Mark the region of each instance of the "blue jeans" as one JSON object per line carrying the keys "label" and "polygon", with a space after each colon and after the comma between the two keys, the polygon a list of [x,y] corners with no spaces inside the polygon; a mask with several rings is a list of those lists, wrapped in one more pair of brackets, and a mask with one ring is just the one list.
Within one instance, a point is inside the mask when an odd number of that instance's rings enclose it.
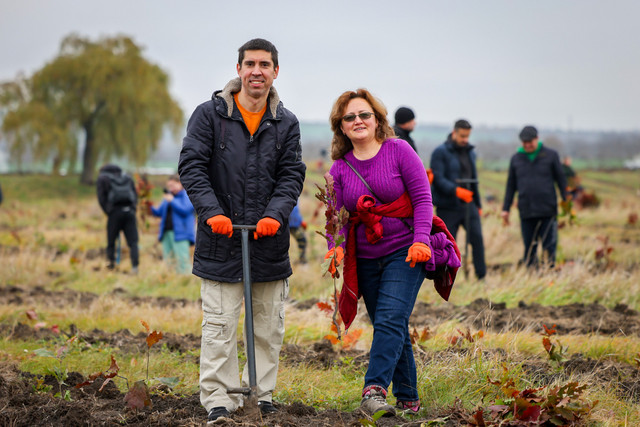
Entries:
{"label": "blue jeans", "polygon": [[359,287],[374,329],[373,340],[371,347],[369,364],[365,378],[364,386],[377,385],[388,389],[390,383],[393,382],[393,393],[399,401],[414,401],[418,399],[416,368],[409,331],[409,318],[413,309],[418,292],[425,277],[424,265],[420,263],[413,268],[405,261],[408,250],[408,246],[391,254],[375,259],[357,258],[357,267]]}

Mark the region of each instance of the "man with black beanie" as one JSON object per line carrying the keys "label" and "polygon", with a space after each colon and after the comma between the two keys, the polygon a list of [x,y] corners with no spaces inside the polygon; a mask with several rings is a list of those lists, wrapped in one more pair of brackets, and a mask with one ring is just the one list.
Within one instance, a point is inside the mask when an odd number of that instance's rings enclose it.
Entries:
{"label": "man with black beanie", "polygon": [[476,164],[476,155],[473,147],[469,142],[472,126],[467,120],[462,119],[455,122],[453,131],[449,134],[447,140],[433,151],[430,164],[433,174],[432,193],[434,205],[437,209],[437,214],[445,223],[455,239],[459,226],[463,226],[468,236],[467,241],[472,245],[472,255],[475,272],[477,279],[483,279],[486,274],[486,269],[483,240],[481,226],[481,200],[478,187]]}
{"label": "man with black beanie", "polygon": [[395,124],[393,128],[395,133],[398,138],[407,141],[412,148],[417,152],[415,144],[413,140],[410,136],[410,134],[414,129],[416,125],[415,114],[410,108],[406,107],[399,107],[395,113]]}

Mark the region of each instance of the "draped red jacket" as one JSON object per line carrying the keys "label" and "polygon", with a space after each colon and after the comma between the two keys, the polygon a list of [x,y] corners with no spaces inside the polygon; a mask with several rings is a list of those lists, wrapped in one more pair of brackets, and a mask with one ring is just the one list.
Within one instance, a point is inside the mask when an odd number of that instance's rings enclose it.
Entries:
{"label": "draped red jacket", "polygon": [[[356,226],[362,224],[366,226],[365,234],[369,243],[374,244],[383,237],[383,227],[380,221],[383,216],[398,218],[406,218],[413,217],[413,209],[409,195],[407,192],[391,203],[376,205],[376,201],[372,196],[366,195],[361,196],[358,200],[355,212],[350,212],[350,227],[346,242],[346,249],[343,272],[344,276],[343,286],[338,299],[338,308],[346,329],[350,327],[357,313],[357,302],[361,295],[359,291],[356,261]],[[448,300],[458,269],[436,264],[436,271],[427,271],[427,278],[434,280],[434,287],[444,300]],[[456,254],[460,260],[460,253],[455,241],[442,220],[434,215],[432,224],[431,235],[441,232],[446,234],[448,240],[452,242]]]}

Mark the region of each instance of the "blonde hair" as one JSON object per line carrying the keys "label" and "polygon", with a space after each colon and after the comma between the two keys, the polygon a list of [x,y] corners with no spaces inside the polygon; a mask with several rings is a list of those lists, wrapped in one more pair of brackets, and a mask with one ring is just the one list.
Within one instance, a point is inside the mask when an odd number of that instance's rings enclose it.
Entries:
{"label": "blonde hair", "polygon": [[360,88],[355,91],[347,91],[340,95],[333,105],[329,120],[333,134],[331,145],[331,156],[332,160],[337,160],[343,158],[346,153],[353,149],[353,145],[350,139],[343,133],[341,128],[342,118],[347,105],[352,99],[359,98],[363,99],[369,103],[378,122],[378,126],[375,133],[376,140],[380,143],[387,139],[396,136],[387,119],[387,110],[383,103],[372,95],[367,89]]}

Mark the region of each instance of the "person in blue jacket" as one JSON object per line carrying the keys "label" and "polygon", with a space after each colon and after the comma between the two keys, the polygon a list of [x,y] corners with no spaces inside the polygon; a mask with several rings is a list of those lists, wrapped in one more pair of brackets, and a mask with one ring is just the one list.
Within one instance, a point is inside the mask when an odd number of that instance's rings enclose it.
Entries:
{"label": "person in blue jacket", "polygon": [[164,260],[173,265],[178,273],[188,274],[191,268],[190,257],[190,247],[195,241],[195,212],[192,204],[177,175],[172,175],[168,180],[162,202],[159,207],[151,207],[152,214],[157,217],[161,217],[160,229],[158,238],[162,244]]}

